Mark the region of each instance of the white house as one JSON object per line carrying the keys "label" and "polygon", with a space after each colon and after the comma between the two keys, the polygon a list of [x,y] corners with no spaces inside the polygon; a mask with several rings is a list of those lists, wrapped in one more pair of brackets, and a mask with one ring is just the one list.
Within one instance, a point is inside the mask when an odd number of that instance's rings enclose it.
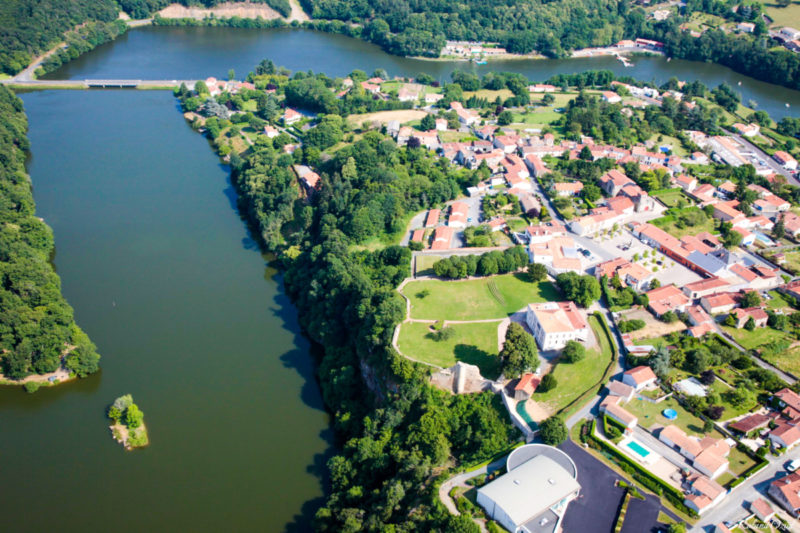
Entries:
{"label": "white house", "polygon": [[584,342],[588,340],[590,332],[588,324],[585,318],[572,301],[554,302],[533,303],[528,305],[526,319],[527,324],[532,332],[541,350],[551,350],[563,348],[568,341],[572,340]]}
{"label": "white house", "polygon": [[650,367],[642,365],[629,370],[623,373],[622,383],[623,383],[632,387],[637,391],[642,389],[651,384],[653,384],[657,381],[657,377]]}

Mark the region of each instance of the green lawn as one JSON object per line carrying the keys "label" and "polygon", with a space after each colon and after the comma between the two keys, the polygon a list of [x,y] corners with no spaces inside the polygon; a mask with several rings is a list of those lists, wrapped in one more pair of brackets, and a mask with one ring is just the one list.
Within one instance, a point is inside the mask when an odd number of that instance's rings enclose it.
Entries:
{"label": "green lawn", "polygon": [[[673,155],[684,157],[688,155],[687,151],[685,149],[682,145],[679,139],[673,136],[663,135],[655,135],[650,139],[654,142],[659,146],[664,145],[668,145],[671,147]],[[659,142],[659,137],[661,139]]]}
{"label": "green lawn", "polygon": [[783,298],[781,294],[774,290],[767,292],[772,298],[766,302],[766,307],[771,310],[784,309],[791,309],[789,303]]}
{"label": "green lawn", "polygon": [[764,328],[757,328],[752,331],[723,326],[724,331],[728,334],[739,344],[746,349],[756,349],[768,343],[782,339],[786,337],[786,333],[768,327]]}
{"label": "green lawn", "polygon": [[[402,293],[411,301],[411,318],[438,320],[473,320],[503,318],[523,308],[529,303],[560,300],[559,293],[551,282],[532,283],[524,280],[521,274],[507,274],[487,278],[459,281],[424,280],[410,282],[404,287]],[[426,297],[421,294],[425,290],[429,291]]]}
{"label": "green lawn", "polygon": [[519,125],[526,127],[543,127],[560,118],[561,114],[557,112],[551,107],[547,107],[533,112],[515,113],[511,127]]}
{"label": "green lawn", "polygon": [[682,228],[677,227],[675,220],[671,220],[670,216],[653,219],[651,223],[661,229],[677,238],[680,238],[687,235],[697,235],[698,233],[705,232],[715,233],[714,222],[714,218],[707,218],[703,223],[693,226],[686,225]]}
{"label": "green lawn", "polygon": [[607,338],[597,318],[593,316],[589,316],[588,320],[596,337],[600,343],[601,349],[588,350],[584,359],[576,363],[558,363],[552,371],[558,383],[554,389],[544,393],[536,392],[531,399],[545,404],[554,412],[559,411],[592,387],[602,379],[604,372],[610,361],[612,351]]}
{"label": "green lawn", "polygon": [[[663,426],[672,424],[678,426],[689,434],[702,436],[704,422],[687,411],[672,397],[669,398],[657,404],[635,397],[631,401],[624,405],[624,408],[638,417],[638,425],[648,429],[652,426],[657,424]],[[669,420],[663,416],[662,411],[671,408],[677,411],[678,415],[675,420]]]}
{"label": "green lawn", "polygon": [[244,102],[243,101],[242,110],[245,111],[249,111],[253,112],[257,111],[257,102],[254,98],[253,100],[248,100]]}
{"label": "green lawn", "polygon": [[499,322],[483,322],[467,324],[455,324],[448,326],[454,328],[455,334],[448,340],[436,341],[429,337],[429,323],[408,322],[401,325],[398,343],[401,352],[411,358],[445,368],[453,366],[458,360],[478,366],[483,376],[492,379],[498,378],[500,371],[500,362],[497,356],[498,336],[497,332]]}
{"label": "green lawn", "polygon": [[800,4],[796,2],[792,2],[788,7],[780,7],[774,2],[764,3],[764,7],[767,15],[775,21],[774,27],[778,27],[787,26],[796,28],[800,27]]}
{"label": "green lawn", "polygon": [[755,465],[755,461],[754,461],[744,453],[733,447],[728,456],[729,466],[729,470],[739,476],[750,468]]}
{"label": "green lawn", "polygon": [[669,190],[661,193],[651,193],[651,195],[658,199],[668,207],[677,207],[680,200],[683,200],[686,206],[694,205],[694,202],[685,195],[682,190]]}
{"label": "green lawn", "polygon": [[443,256],[433,255],[428,255],[418,254],[416,257],[416,275],[434,275],[433,268],[433,264],[439,260],[443,259]]}
{"label": "green lawn", "polygon": [[731,390],[731,387],[717,380],[711,386],[711,390],[712,390],[720,394],[721,400],[720,406],[721,404],[725,409],[721,418],[721,422],[741,415],[749,411],[758,403],[754,400],[753,404],[740,406],[738,407],[734,406],[725,399],[725,393]]}

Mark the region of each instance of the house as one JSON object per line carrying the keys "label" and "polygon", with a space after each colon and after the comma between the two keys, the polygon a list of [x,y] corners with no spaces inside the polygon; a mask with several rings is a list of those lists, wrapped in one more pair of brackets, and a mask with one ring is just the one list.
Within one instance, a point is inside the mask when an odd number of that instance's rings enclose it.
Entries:
{"label": "house", "polygon": [[800,30],[795,29],[790,27],[782,27],[779,32],[779,36],[783,39],[789,41],[800,39]]}
{"label": "house", "polygon": [[687,296],[692,299],[696,299],[723,291],[730,287],[730,283],[727,281],[715,276],[704,279],[685,285],[682,289]]}
{"label": "house", "polygon": [[611,380],[605,385],[609,396],[614,396],[622,398],[623,401],[627,402],[631,400],[636,392],[635,388],[618,380]]}
{"label": "house", "polygon": [[531,175],[538,178],[543,176],[549,172],[544,162],[537,156],[533,154],[530,154],[525,157],[525,163],[529,170]]}
{"label": "house", "polygon": [[514,388],[514,399],[518,401],[524,401],[530,398],[535,391],[541,381],[540,377],[532,373],[527,373],[522,375],[522,376]]}
{"label": "house", "polygon": [[747,137],[754,137],[759,133],[760,129],[759,125],[755,124],[749,124],[735,123],[731,126],[741,135]]}
{"label": "house", "polygon": [[694,510],[701,515],[708,510],[721,502],[727,494],[727,490],[714,481],[702,475],[694,475],[689,480],[691,489],[684,502],[690,508]]}
{"label": "house", "polygon": [[734,207],[738,206],[738,201],[717,202],[713,207],[713,217],[721,220],[730,222],[735,225],[739,222],[743,221],[746,217],[743,213]]}
{"label": "house", "polygon": [[457,201],[450,205],[450,214],[448,220],[448,226],[452,227],[463,228],[467,226],[468,210],[469,208],[467,204],[463,202]]}
{"label": "house", "polygon": [[690,302],[685,294],[673,284],[670,284],[647,292],[649,303],[648,307],[655,316],[660,318],[661,316],[670,311],[675,312],[684,311]]}
{"label": "house", "polygon": [[278,136],[280,133],[278,129],[270,125],[265,125],[264,127],[264,131],[263,131],[266,136],[271,139]]}
{"label": "house", "polygon": [[779,287],[778,290],[780,292],[788,295],[796,299],[800,299],[800,280],[796,280],[785,284]]}
{"label": "house", "polygon": [[492,232],[500,231],[506,228],[507,226],[505,219],[502,217],[498,217],[489,221],[488,224],[489,227]]}
{"label": "house", "polygon": [[793,238],[798,238],[800,235],[800,216],[797,215],[791,212],[787,212],[781,215],[784,225],[785,233],[789,236]]}
{"label": "house", "polygon": [[800,417],[800,395],[799,395],[790,389],[785,388],[775,393],[774,397],[782,411],[782,414],[786,417],[791,419]]}
{"label": "house", "polygon": [[439,93],[429,93],[425,94],[424,99],[426,104],[434,104],[443,99],[443,94]]}
{"label": "house", "polygon": [[653,273],[637,263],[632,263],[622,258],[616,258],[599,264],[594,267],[594,275],[599,279],[605,276],[610,279],[617,275],[623,284],[637,290],[642,290],[648,286],[653,278]]}
{"label": "house", "polygon": [[787,423],[782,423],[768,434],[774,448],[780,448],[791,449],[800,442],[800,426],[791,425]]}
{"label": "house", "polygon": [[673,178],[674,183],[682,189],[687,192],[692,192],[697,186],[698,182],[694,177],[684,174],[679,174],[677,177]]}
{"label": "house", "polygon": [[787,511],[795,518],[800,518],[800,472],[795,472],[783,477],[772,481],[768,490],[768,494]]}
{"label": "house", "polygon": [[563,182],[554,184],[554,189],[557,196],[562,197],[566,197],[575,196],[579,195],[583,188],[583,183],[577,181],[575,182]]}
{"label": "house", "polygon": [[658,378],[649,366],[640,365],[623,373],[622,379],[622,383],[633,387],[637,392],[650,385],[656,383]]}
{"label": "house", "polygon": [[371,94],[376,95],[380,93],[381,88],[379,84],[372,83],[369,81],[362,81],[360,84],[363,89],[367,92]]}
{"label": "house", "polygon": [[467,126],[471,126],[479,121],[480,117],[476,111],[469,109],[464,108],[460,102],[455,101],[451,103],[451,109],[456,112],[459,122]]}
{"label": "house", "polygon": [[775,512],[770,504],[762,498],[756,498],[750,505],[750,509],[756,516],[760,520],[765,523],[769,523],[770,519],[775,515]]}
{"label": "house", "polygon": [[701,306],[697,305],[692,305],[687,310],[688,320],[692,326],[698,326],[702,324],[712,322],[712,319],[709,315]]}
{"label": "house", "polygon": [[541,350],[550,350],[563,348],[568,340],[585,341],[589,339],[590,331],[586,319],[572,301],[554,302],[533,303],[528,305],[526,315],[526,322],[532,332]]}
{"label": "house", "polygon": [[712,479],[716,477],[726,470],[728,466],[728,462],[726,458],[730,452],[731,447],[725,440],[708,437],[699,438],[689,436],[680,428],[671,424],[661,429],[658,438],[667,445],[676,449],[682,455],[692,461],[692,465],[699,471]]}
{"label": "house", "polygon": [[602,100],[610,104],[619,103],[623,100],[616,92],[608,91],[603,91],[601,95]]}
{"label": "house", "polygon": [[294,165],[293,168],[300,182],[308,195],[312,194],[321,187],[320,179],[321,180],[320,176],[309,167],[305,165]]}
{"label": "house", "polygon": [[454,228],[447,226],[440,226],[435,229],[432,243],[431,250],[443,250],[450,249],[450,245],[454,232]]}
{"label": "house", "polygon": [[523,194],[519,196],[520,205],[523,213],[528,216],[538,217],[541,211],[541,205],[538,199],[532,194],[528,193],[529,194]]}
{"label": "house", "polygon": [[760,308],[748,308],[746,309],[738,308],[733,310],[731,314],[733,315],[736,321],[736,328],[739,329],[743,328],[748,321],[752,318],[757,328],[762,328],[767,326],[768,315],[764,309]]}
{"label": "house", "polygon": [[601,187],[608,196],[615,196],[619,193],[623,186],[630,184],[636,184],[624,174],[618,170],[613,169],[608,172],[599,178],[599,182]]}
{"label": "house", "polygon": [[710,162],[707,155],[701,152],[693,152],[691,156],[691,164],[706,165]]}
{"label": "house", "polygon": [[739,226],[734,226],[731,231],[735,231],[742,236],[741,245],[746,247],[750,246],[754,243],[755,239],[755,235],[751,232]]}
{"label": "house", "polygon": [[700,339],[707,334],[715,332],[715,328],[711,322],[704,322],[697,325],[690,327],[687,331],[688,335],[694,338]]}
{"label": "house", "polygon": [[413,230],[410,239],[411,242],[423,242],[423,241],[425,230],[422,229]]}
{"label": "house", "polygon": [[436,226],[439,222],[439,219],[441,214],[441,210],[437,209],[432,209],[428,211],[426,218],[424,226],[428,228]]}
{"label": "house", "polygon": [[435,129],[438,131],[446,131],[447,129],[448,123],[447,119],[443,118],[438,118],[436,119],[435,120]]}
{"label": "house", "polygon": [[529,92],[534,93],[551,93],[556,91],[557,87],[547,84],[535,84],[529,86]]}
{"label": "house", "polygon": [[419,88],[408,86],[402,86],[398,91],[398,100],[402,102],[415,102],[419,100],[420,92]]}
{"label": "house", "polygon": [[739,32],[746,33],[753,33],[755,27],[754,23],[746,22],[742,22],[737,24],[737,29]]}
{"label": "house", "polygon": [[531,240],[529,247],[529,256],[532,263],[543,264],[551,275],[556,276],[559,274],[567,272],[582,272],[583,268],[581,260],[581,256],[577,250],[577,247],[572,237],[562,236],[547,239],[546,241],[542,242]]}
{"label": "house", "polygon": [[555,221],[533,226],[526,227],[526,231],[530,244],[539,243],[546,243],[555,237],[563,237],[567,235],[566,228],[561,224]]}
{"label": "house", "polygon": [[632,414],[619,405],[622,399],[620,396],[606,396],[601,402],[599,408],[600,412],[619,423],[624,427],[628,429],[631,429],[635,427],[638,421],[637,417]]}
{"label": "house", "polygon": [[287,107],[282,115],[282,119],[284,126],[289,126],[298,122],[303,118],[302,114],[291,108]]}
{"label": "house", "polygon": [[789,170],[795,170],[798,168],[797,161],[789,154],[784,151],[775,151],[772,158],[785,168]]}
{"label": "house", "polygon": [[728,424],[728,428],[736,431],[745,435],[748,435],[767,426],[772,419],[773,418],[763,413],[755,413]]}

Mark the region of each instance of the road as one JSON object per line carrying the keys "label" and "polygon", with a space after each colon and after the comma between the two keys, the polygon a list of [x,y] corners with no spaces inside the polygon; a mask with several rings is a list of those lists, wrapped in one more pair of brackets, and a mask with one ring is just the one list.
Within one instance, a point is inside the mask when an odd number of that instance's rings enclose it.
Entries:
{"label": "road", "polygon": [[777,457],[768,457],[770,464],[763,470],[732,490],[722,503],[712,509],[700,519],[696,525],[690,531],[694,533],[713,531],[713,526],[721,522],[734,522],[750,514],[749,509],[744,507],[758,497],[763,497],[769,501],[769,497],[765,495],[770,482],[782,472],[786,473],[783,467],[785,463],[794,459],[800,459],[800,448],[796,448],[788,453]]}
{"label": "road", "polygon": [[2,84],[35,89],[36,88],[79,88],[104,87],[137,88],[141,89],[169,87],[171,88],[178,87],[183,83],[188,87],[193,87],[197,80],[149,80],[127,79],[100,80],[96,79],[72,80],[23,80],[15,78],[0,80]]}
{"label": "road", "polygon": [[759,158],[765,162],[768,167],[776,173],[785,177],[786,177],[788,183],[796,186],[800,186],[800,182],[794,176],[792,172],[784,168],[774,160],[774,159],[744,137],[732,131],[728,131],[728,134],[733,138],[754,152]]}

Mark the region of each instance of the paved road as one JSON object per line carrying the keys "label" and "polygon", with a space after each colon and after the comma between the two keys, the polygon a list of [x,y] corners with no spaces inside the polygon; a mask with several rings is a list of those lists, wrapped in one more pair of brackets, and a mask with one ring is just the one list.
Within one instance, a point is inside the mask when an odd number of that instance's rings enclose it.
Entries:
{"label": "paved road", "polygon": [[792,172],[784,168],[774,160],[771,156],[767,154],[757,146],[753,144],[746,138],[732,131],[728,131],[729,135],[753,151],[761,159],[765,162],[768,167],[776,173],[785,177],[790,184],[798,186],[800,183],[794,176]]}
{"label": "paved road", "polygon": [[794,459],[800,459],[800,448],[796,448],[788,453],[777,457],[768,457],[770,465],[733,490],[718,506],[713,508],[699,520],[696,526],[689,531],[695,533],[713,531],[713,526],[721,522],[734,522],[748,515],[749,511],[745,506],[749,507],[749,503],[760,496],[769,499],[766,494],[770,482],[777,477],[782,477],[787,474],[783,467],[785,463]]}

